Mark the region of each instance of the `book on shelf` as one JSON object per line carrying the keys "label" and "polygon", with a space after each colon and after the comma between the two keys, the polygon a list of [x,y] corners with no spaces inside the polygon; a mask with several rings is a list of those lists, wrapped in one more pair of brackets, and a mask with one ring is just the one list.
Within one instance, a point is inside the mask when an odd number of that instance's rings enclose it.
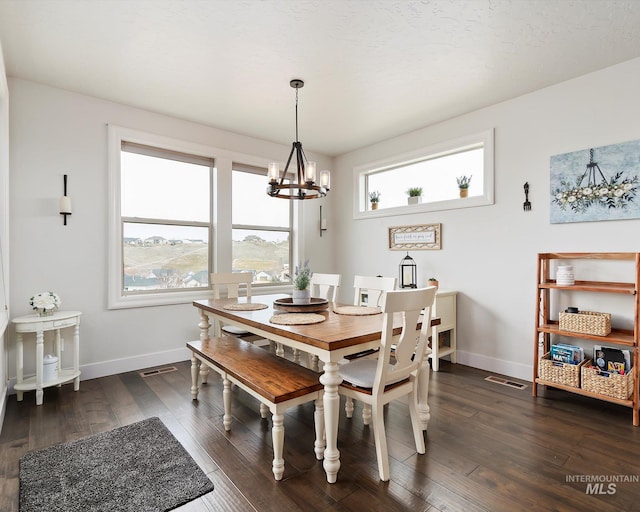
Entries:
{"label": "book on shelf", "polygon": [[551,345],[550,350],[550,360],[564,363],[578,365],[584,360],[584,352],[582,347],[560,343]]}
{"label": "book on shelf", "polygon": [[627,373],[631,370],[631,362],[630,351],[626,350],[609,347],[605,347],[598,345],[594,345],[594,355],[593,359],[594,363],[601,373],[605,372],[623,375]]}

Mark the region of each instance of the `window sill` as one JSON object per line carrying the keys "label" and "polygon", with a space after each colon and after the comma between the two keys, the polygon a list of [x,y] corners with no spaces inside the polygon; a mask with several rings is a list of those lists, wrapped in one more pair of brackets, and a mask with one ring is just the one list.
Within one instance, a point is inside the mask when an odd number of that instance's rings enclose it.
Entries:
{"label": "window sill", "polygon": [[420,203],[419,204],[385,208],[379,208],[376,210],[358,211],[354,211],[354,220],[395,216],[439,211],[493,205],[493,198],[485,196],[473,196],[465,198],[459,198],[443,201]]}

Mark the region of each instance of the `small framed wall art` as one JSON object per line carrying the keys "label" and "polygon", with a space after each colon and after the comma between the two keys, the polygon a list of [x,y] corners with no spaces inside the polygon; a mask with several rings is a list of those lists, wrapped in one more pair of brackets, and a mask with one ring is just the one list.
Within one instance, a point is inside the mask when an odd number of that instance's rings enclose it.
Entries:
{"label": "small framed wall art", "polygon": [[412,250],[441,250],[441,224],[420,224],[422,225],[403,226],[389,227],[389,249],[405,251]]}

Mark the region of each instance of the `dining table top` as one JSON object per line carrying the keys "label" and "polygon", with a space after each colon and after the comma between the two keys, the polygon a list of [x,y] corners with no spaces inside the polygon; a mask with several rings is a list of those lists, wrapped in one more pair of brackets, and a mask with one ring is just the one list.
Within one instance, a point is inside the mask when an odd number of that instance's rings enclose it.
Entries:
{"label": "dining table top", "polygon": [[[325,320],[319,323],[304,325],[284,325],[272,323],[270,319],[274,316],[285,312],[274,307],[274,300],[290,297],[285,294],[272,294],[266,295],[254,296],[248,300],[245,296],[237,299],[207,299],[194,301],[193,305],[201,310],[236,323],[299,342],[323,350],[332,351],[379,341],[381,336],[384,315],[380,313],[376,314],[360,315],[339,314],[334,311],[334,306],[348,305],[329,302],[326,310],[314,311],[314,314],[325,316]],[[231,303],[247,303],[265,304],[268,308],[246,311],[224,309]],[[402,328],[402,316],[397,312],[394,316],[394,335],[400,335]],[[432,318],[431,325],[439,325],[440,318]],[[421,329],[421,322],[415,328]]]}

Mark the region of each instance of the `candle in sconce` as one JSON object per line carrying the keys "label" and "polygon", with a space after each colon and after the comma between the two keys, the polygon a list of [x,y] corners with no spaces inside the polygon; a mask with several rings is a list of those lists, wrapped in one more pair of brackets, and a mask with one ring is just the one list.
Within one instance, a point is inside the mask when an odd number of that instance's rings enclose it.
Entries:
{"label": "candle in sconce", "polygon": [[60,213],[63,214],[71,214],[72,212],[71,202],[71,198],[68,196],[62,196],[60,200]]}
{"label": "candle in sconce", "polygon": [[324,170],[320,172],[320,186],[321,186],[328,190],[330,189],[330,171],[326,170]]}
{"label": "candle in sconce", "polygon": [[305,170],[305,181],[308,182],[315,182],[316,178],[316,162],[310,161],[309,161]]}
{"label": "candle in sconce", "polygon": [[277,163],[269,163],[268,166],[268,176],[269,182],[275,182],[278,180],[279,170],[279,164]]}

